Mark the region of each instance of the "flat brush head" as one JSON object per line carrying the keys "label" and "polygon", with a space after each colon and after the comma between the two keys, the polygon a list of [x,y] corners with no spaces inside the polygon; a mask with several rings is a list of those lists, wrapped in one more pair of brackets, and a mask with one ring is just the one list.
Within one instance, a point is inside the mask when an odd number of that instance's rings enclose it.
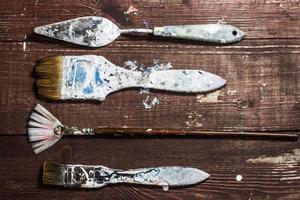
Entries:
{"label": "flat brush head", "polygon": [[43,168],[43,184],[50,185],[65,185],[65,177],[66,169],[65,165],[54,163],[49,163],[45,162]]}
{"label": "flat brush head", "polygon": [[63,62],[63,56],[51,56],[53,57],[49,57],[42,59],[37,62],[35,66],[35,70],[37,78],[36,84],[37,86],[38,94],[42,97],[54,100],[56,100],[60,99],[60,94],[62,82]]}

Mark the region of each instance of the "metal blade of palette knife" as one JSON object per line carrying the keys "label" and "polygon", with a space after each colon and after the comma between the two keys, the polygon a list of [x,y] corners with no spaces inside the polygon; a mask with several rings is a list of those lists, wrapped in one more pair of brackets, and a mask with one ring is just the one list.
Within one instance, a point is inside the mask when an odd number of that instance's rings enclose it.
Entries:
{"label": "metal blade of palette knife", "polygon": [[110,43],[120,35],[120,31],[118,27],[108,19],[101,17],[91,16],[86,17],[82,17],[64,21],[50,24],[41,26],[34,28],[34,32],[38,34],[53,38],[72,43],[92,47],[99,47],[104,46]]}

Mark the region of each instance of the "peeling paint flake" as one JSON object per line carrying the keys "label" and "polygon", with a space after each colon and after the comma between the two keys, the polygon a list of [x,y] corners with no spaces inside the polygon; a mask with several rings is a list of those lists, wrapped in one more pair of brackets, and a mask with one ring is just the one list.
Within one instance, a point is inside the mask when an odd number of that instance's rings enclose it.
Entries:
{"label": "peeling paint flake", "polygon": [[220,93],[219,89],[218,91],[215,91],[205,95],[197,95],[196,98],[198,102],[203,103],[212,103],[219,102],[218,98],[220,94]]}
{"label": "peeling paint flake", "polygon": [[281,155],[277,156],[269,157],[264,155],[257,158],[252,159],[248,159],[247,162],[248,163],[258,163],[275,164],[298,164],[298,163],[300,160],[300,149],[295,149],[291,152],[293,153],[285,153]]}

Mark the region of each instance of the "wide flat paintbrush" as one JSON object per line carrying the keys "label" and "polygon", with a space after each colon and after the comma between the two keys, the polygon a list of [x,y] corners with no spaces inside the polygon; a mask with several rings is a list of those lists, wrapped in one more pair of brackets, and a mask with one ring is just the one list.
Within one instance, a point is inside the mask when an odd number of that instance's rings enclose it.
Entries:
{"label": "wide flat paintbrush", "polygon": [[43,184],[50,185],[57,185],[72,188],[100,188],[109,184],[124,183],[145,185],[160,186],[167,190],[171,187],[176,187],[196,184],[207,179],[210,175],[205,172],[195,168],[176,166],[172,166],[158,167],[123,170],[112,169],[104,166],[99,165],[93,166],[95,165],[66,164],[46,163],[45,161],[43,169]]}
{"label": "wide flat paintbrush", "polygon": [[145,72],[129,70],[116,66],[102,56],[88,55],[83,56],[56,56],[43,59],[38,62],[35,67],[37,78],[36,82],[39,95],[53,100],[64,99],[94,99],[102,101],[108,94],[125,88],[134,87],[138,87],[172,91],[177,92],[208,92],[220,88],[226,84],[226,80],[214,74],[200,70],[175,70],[145,71]]}
{"label": "wide flat paintbrush", "polygon": [[57,119],[47,110],[41,105],[37,104],[30,116],[28,132],[29,136],[29,141],[32,142],[32,146],[35,153],[39,153],[47,149],[53,145],[61,139],[65,135],[90,135],[97,134],[102,135],[106,134],[127,135],[182,135],[205,136],[217,136],[226,137],[230,136],[237,137],[253,137],[270,138],[277,139],[275,138],[292,139],[297,139],[298,135],[296,134],[292,134],[260,132],[215,132],[195,130],[162,129],[154,129],[132,128],[117,128],[101,127],[93,129],[94,128],[81,128],[70,126],[65,126]]}

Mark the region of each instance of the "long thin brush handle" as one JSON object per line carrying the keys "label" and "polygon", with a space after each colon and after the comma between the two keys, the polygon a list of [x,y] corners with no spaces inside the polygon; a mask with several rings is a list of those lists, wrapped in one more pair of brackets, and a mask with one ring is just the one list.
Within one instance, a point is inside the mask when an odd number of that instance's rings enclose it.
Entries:
{"label": "long thin brush handle", "polygon": [[285,132],[287,133],[257,132],[232,132],[222,131],[216,132],[210,131],[188,130],[165,129],[150,129],[128,128],[98,128],[93,130],[94,133],[99,134],[107,134],[134,135],[159,135],[163,136],[174,135],[180,135],[201,136],[223,137],[257,137],[269,139],[297,139],[298,135],[295,133]]}

